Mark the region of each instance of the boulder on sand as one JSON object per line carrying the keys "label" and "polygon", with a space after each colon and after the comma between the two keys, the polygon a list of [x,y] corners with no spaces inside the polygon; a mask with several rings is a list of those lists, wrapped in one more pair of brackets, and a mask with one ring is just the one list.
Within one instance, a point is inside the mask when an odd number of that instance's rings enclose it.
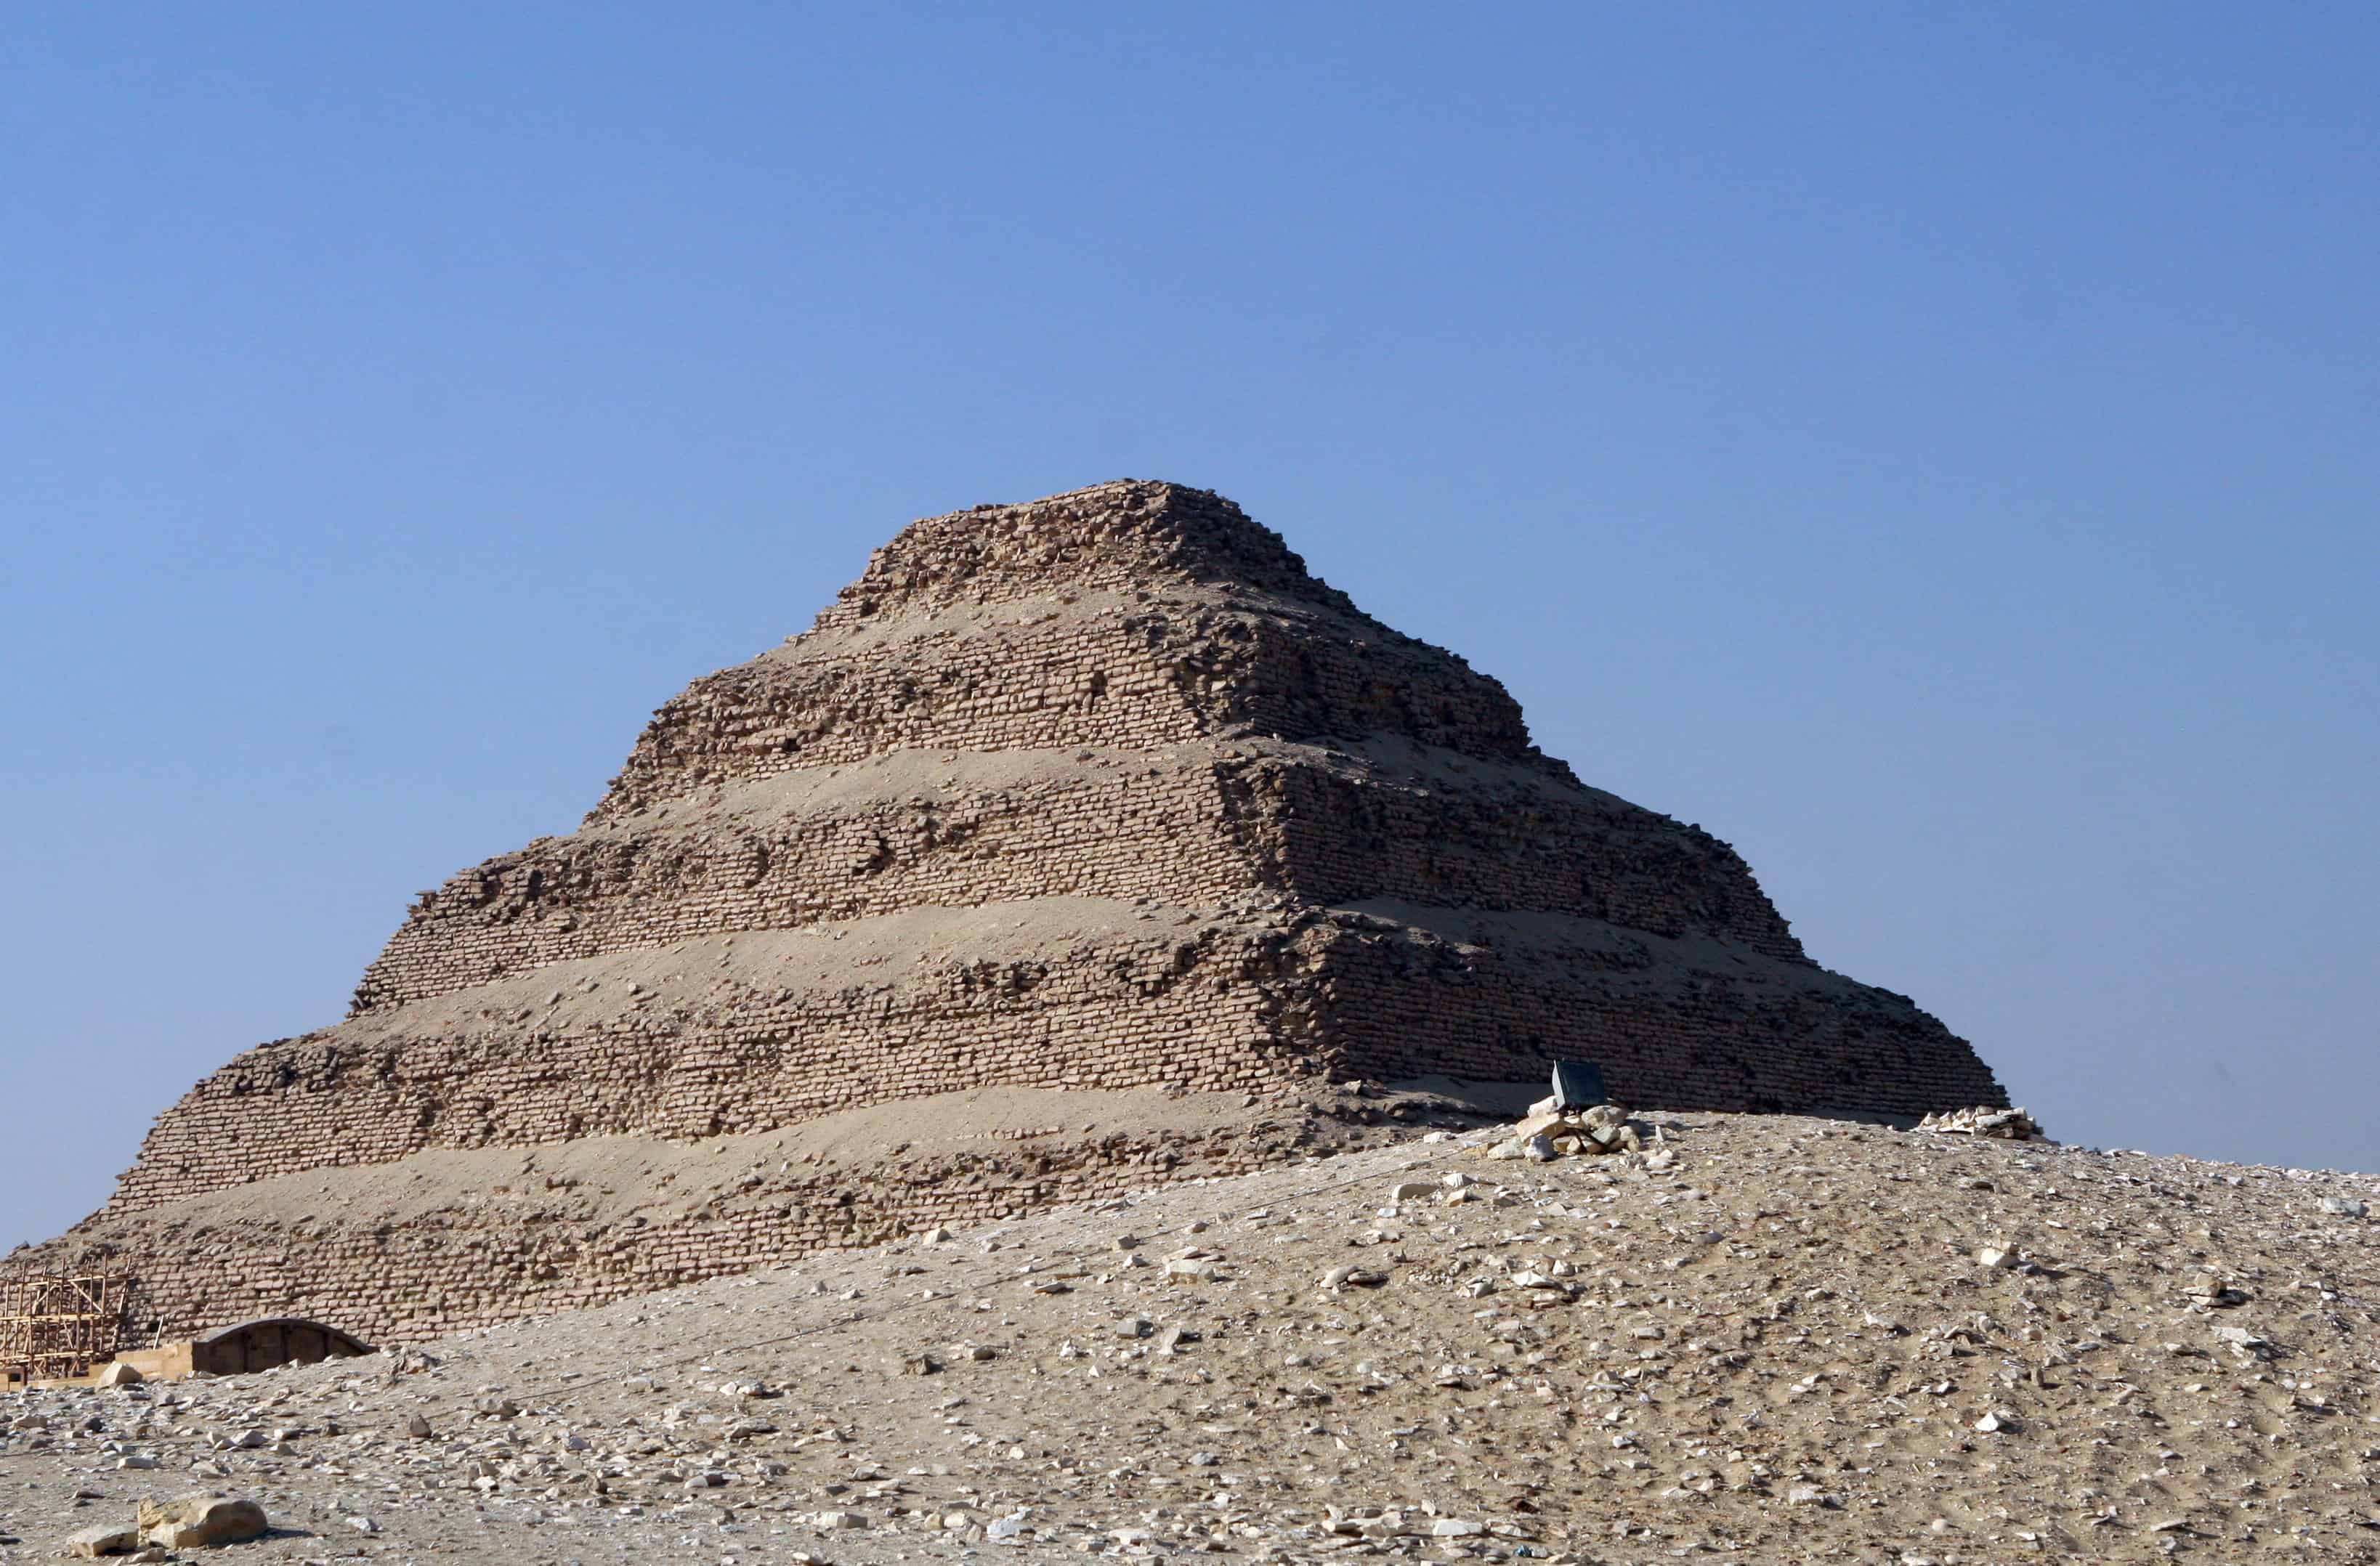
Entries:
{"label": "boulder on sand", "polygon": [[258,1503],[199,1493],[166,1501],[140,1500],[137,1512],[140,1542],[174,1549],[208,1547],[261,1537],[269,1528],[265,1513]]}

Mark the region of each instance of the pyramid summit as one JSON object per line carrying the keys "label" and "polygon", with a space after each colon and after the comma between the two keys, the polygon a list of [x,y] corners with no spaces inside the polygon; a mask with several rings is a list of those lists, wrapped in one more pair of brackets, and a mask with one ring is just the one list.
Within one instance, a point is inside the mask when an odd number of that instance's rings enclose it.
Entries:
{"label": "pyramid summit", "polygon": [[1171,483],[1123,480],[1017,505],[988,505],[914,523],[872,556],[868,569],[820,619],[822,626],[849,611],[864,616],[894,599],[919,597],[1038,597],[1069,586],[1101,585],[1127,589],[1147,587],[1153,577],[1215,583],[1306,598],[1354,614],[1351,601],[1313,577],[1280,534],[1255,522],[1220,495]]}
{"label": "pyramid summit", "polygon": [[1310,1152],[1332,1083],[1539,1079],[1561,1057],[1599,1062],[1617,1099],[1655,1107],[1916,1114],[2007,1099],[1973,1050],[1910,1002],[1815,965],[1734,851],[1706,833],[1586,785],[1531,743],[1518,706],[1496,680],[1366,615],[1229,500],[1173,484],[1125,481],[912,523],[800,637],[693,685],[660,710],[583,824],[466,870],[418,899],[334,1027],[247,1051],[166,1111],[103,1211],[8,1267],[128,1270],[144,1315],[191,1331],[261,1315],[310,1315],[370,1336],[479,1325],[962,1220]]}
{"label": "pyramid summit", "polygon": [[743,776],[865,759],[901,747],[998,750],[1088,744],[1205,743],[1235,735],[1358,738],[1386,733],[1475,755],[1517,760],[1536,758],[1517,706],[1497,683],[1474,674],[1453,656],[1393,632],[1311,575],[1281,538],[1216,494],[1171,484],[1120,481],[1021,505],[990,506],[914,523],[872,557],[867,573],[785,648],[698,683],[660,713],[594,817],[630,812],[716,769]]}

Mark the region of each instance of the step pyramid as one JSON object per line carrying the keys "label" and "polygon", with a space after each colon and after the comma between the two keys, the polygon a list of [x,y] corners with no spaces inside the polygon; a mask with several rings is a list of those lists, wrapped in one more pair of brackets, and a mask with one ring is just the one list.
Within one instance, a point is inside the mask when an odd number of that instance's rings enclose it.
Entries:
{"label": "step pyramid", "polygon": [[[546,1199],[490,1171],[560,1166],[600,1146],[612,1196],[688,1147],[734,1147],[852,1111],[990,1090],[1275,1095],[1361,1079],[1541,1079],[1559,1057],[1598,1062],[1616,1098],[1637,1106],[1904,1114],[2007,1099],[1973,1050],[1909,1001],[1815,966],[1733,850],[1706,833],[1583,783],[1533,745],[1517,705],[1496,680],[1366,615],[1227,499],[1170,483],[1125,481],[913,523],[801,635],[663,706],[580,828],[473,867],[420,897],[358,986],[344,1023],[240,1055],[164,1114],[106,1208],[62,1241],[13,1262],[114,1256],[139,1275],[160,1318],[273,1314],[301,1299],[346,1327],[455,1325],[765,1261],[873,1231],[820,1229],[815,1209],[853,1204],[817,1177],[741,1232],[664,1243],[653,1220],[557,1244],[554,1221],[496,1209]],[[318,1211],[307,1190],[392,1193],[412,1181],[445,1195],[416,1213]],[[887,1223],[1002,1210],[908,1189]],[[1137,1143],[1129,1160],[1073,1169],[1082,1191],[1149,1174]],[[504,1193],[475,1207],[455,1182]]]}

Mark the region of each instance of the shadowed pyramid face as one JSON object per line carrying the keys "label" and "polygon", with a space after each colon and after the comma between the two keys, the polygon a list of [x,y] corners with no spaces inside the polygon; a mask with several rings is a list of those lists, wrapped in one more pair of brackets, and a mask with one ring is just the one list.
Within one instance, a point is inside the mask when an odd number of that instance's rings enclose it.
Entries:
{"label": "shadowed pyramid face", "polygon": [[581,829],[487,862],[424,895],[364,977],[346,1024],[243,1055],[164,1115],[109,1210],[130,1215],[328,1166],[397,1165],[436,1153],[629,1135],[688,1141],[758,1135],[843,1110],[961,1087],[1257,1089],[1323,1077],[1541,1079],[1556,1057],[1597,1060],[1621,1101],[1679,1107],[1851,1109],[1893,1113],[2006,1100],[1973,1052],[1905,1000],[1817,969],[1725,844],[1579,783],[1531,745],[1518,708],[1497,682],[1368,618],[1227,500],[1170,484],[1125,482],[915,523],[800,637],[695,685],[662,710]]}

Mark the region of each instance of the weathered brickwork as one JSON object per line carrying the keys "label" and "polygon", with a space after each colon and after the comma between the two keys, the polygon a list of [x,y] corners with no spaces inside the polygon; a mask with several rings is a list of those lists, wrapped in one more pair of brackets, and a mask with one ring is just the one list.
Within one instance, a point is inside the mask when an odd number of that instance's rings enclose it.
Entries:
{"label": "weathered brickwork", "polygon": [[1669,936],[1704,931],[1763,957],[1804,963],[1802,948],[1731,847],[1618,798],[1530,772],[1470,761],[1454,752],[1407,748],[1397,753],[1395,767],[1268,766],[1243,770],[1227,779],[1231,812],[1268,851],[1269,880],[1315,905],[1390,900],[1427,907],[1524,910],[1581,916]]}
{"label": "weathered brickwork", "polygon": [[1730,848],[1612,796],[1429,747],[1401,747],[1392,765],[1351,752],[1275,742],[1263,746],[1183,744],[1160,751],[1010,752],[1002,768],[965,767],[965,778],[881,760],[741,783],[704,809],[659,807],[536,844],[464,872],[422,899],[358,989],[356,1011],[423,999],[569,959],[664,945],[699,934],[795,928],[916,908],[1063,896],[1092,887],[1106,897],[1158,897],[1205,907],[1252,892],[1284,892],[1316,905],[1388,897],[1417,904],[1581,914],[1668,935],[1706,929],[1764,955],[1798,960],[1801,948]]}
{"label": "weathered brickwork", "polygon": [[[1204,1090],[1269,1087],[1318,1069],[1293,1050],[1313,1035],[1297,943],[1278,927],[1184,926],[1172,909],[1143,925],[1125,904],[1107,911],[1133,929],[1164,928],[1165,934],[1101,940],[1094,916],[1063,931],[1042,920],[1031,955],[988,954],[978,941],[961,962],[924,965],[903,948],[938,939],[933,917],[889,920],[845,941],[810,931],[686,942],[668,953],[669,968],[635,961],[572,963],[247,1052],[161,1116],[112,1205],[133,1211],[246,1181],[315,1168],[393,1162],[422,1148],[535,1145],[595,1135],[638,1134],[683,1139],[762,1130],[860,1104],[945,1091],[953,1084],[1100,1088],[1160,1083]],[[843,957],[849,971],[820,973]]]}
{"label": "weathered brickwork", "polygon": [[[955,1220],[1141,1182],[1166,1164],[1162,1136],[1085,1149],[1029,1178],[971,1166],[819,1173],[783,1201],[593,1234],[460,1205],[399,1226],[303,1207],[309,1179],[445,1157],[626,1137],[698,1147],[960,1086],[1176,1087],[1267,1097],[1354,1077],[1532,1078],[1560,1056],[1593,1057],[1628,1102],[1682,1108],[1923,1111],[2006,1099],[1973,1051],[1910,1002],[1817,968],[1731,848],[1703,832],[1585,785],[1531,745],[1518,708],[1497,682],[1370,619],[1220,497],[1164,484],[1124,483],[914,524],[799,637],[666,704],[580,830],[492,859],[423,894],[361,983],[344,1024],[242,1054],[162,1116],[108,1207],[65,1239],[7,1265],[113,1252],[131,1258],[156,1311],[193,1322],[298,1309],[373,1334],[491,1320],[880,1237],[885,1225]],[[225,1193],[250,1189],[300,1203],[274,1217],[207,1215]],[[1260,1135],[1199,1153],[1209,1166],[1288,1153]]]}
{"label": "weathered brickwork", "polygon": [[1087,887],[1109,898],[1160,897],[1207,907],[1260,886],[1245,850],[1218,828],[1222,806],[1207,757],[1104,751],[1087,762],[1072,752],[1032,754],[1033,766],[967,781],[925,781],[914,768],[868,765],[744,784],[726,796],[722,812],[658,809],[539,843],[463,873],[422,898],[358,989],[357,1013],[448,992],[552,963],[662,945],[701,934],[802,928],[903,911],[1074,895]]}
{"label": "weathered brickwork", "polygon": [[[897,1157],[859,1166],[763,1163],[688,1203],[655,1203],[624,1215],[588,1196],[569,1173],[523,1176],[396,1217],[376,1210],[369,1221],[303,1218],[293,1222],[186,1203],[82,1230],[11,1260],[60,1271],[129,1269],[135,1277],[129,1319],[172,1339],[226,1323],[282,1313],[334,1322],[383,1346],[742,1272],[821,1251],[871,1246],[937,1225],[974,1225],[1167,1182],[1235,1174],[1377,1135],[1323,1115],[1266,1107],[1239,1126],[1186,1135],[1052,1135],[1018,1146]],[[309,1193],[293,1190],[284,1206],[306,1203]]]}
{"label": "weathered brickwork", "polygon": [[1489,1081],[1538,1076],[1554,1059],[1591,1054],[1621,1102],[1741,1111],[1858,1111],[1908,1116],[1928,1103],[1999,1100],[2003,1090],[1973,1053],[1907,1001],[1805,966],[1753,964],[1711,965],[1652,935],[1612,940],[1585,921],[1540,921],[1538,930],[1487,947],[1409,924],[1340,915],[1359,929],[1331,941],[1318,977],[1325,1037],[1319,1050],[1334,1075],[1396,1080],[1434,1073]]}
{"label": "weathered brickwork", "polygon": [[1569,780],[1568,768],[1535,750],[1517,705],[1501,686],[1451,654],[1390,630],[1309,576],[1279,539],[1220,498],[1171,486],[1125,484],[917,524],[888,546],[808,635],[746,664],[702,680],[660,711],[592,819],[610,819],[725,783],[907,749],[1011,750],[1092,745],[1145,749],[1215,734],[1356,739],[1388,734],[1475,757],[1529,762]]}

